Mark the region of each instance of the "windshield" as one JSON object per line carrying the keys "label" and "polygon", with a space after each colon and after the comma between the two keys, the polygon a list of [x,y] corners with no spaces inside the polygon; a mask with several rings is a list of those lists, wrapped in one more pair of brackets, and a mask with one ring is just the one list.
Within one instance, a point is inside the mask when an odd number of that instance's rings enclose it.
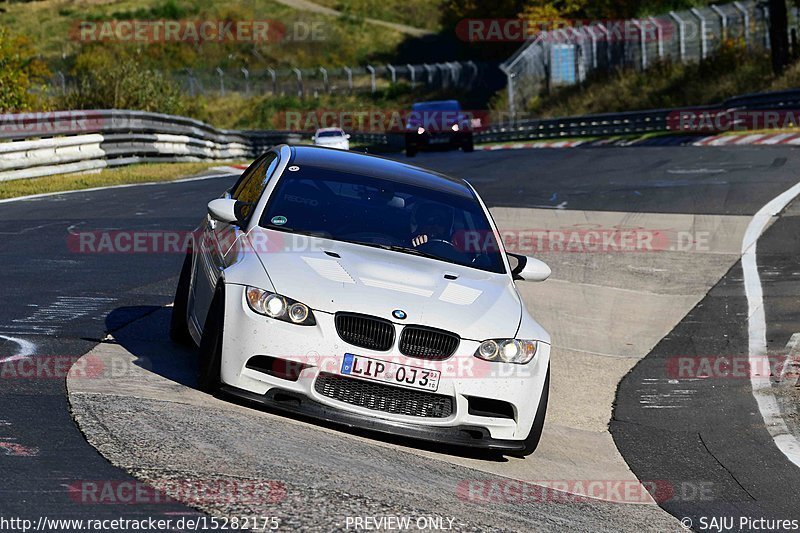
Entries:
{"label": "windshield", "polygon": [[422,256],[495,273],[504,273],[505,269],[497,243],[486,215],[475,197],[415,185],[308,166],[284,173],[265,210],[260,222],[261,226],[270,229],[311,235]]}
{"label": "windshield", "polygon": [[340,130],[331,130],[327,131],[321,131],[317,133],[317,137],[319,138],[328,137],[340,137],[344,135],[344,132]]}
{"label": "windshield", "polygon": [[436,101],[432,102],[423,102],[412,104],[412,110],[417,111],[460,111],[460,104],[456,101]]}

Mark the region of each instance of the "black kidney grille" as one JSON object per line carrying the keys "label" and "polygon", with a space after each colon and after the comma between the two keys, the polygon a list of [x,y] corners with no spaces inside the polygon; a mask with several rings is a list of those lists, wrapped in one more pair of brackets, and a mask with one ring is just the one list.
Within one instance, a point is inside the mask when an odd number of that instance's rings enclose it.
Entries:
{"label": "black kidney grille", "polygon": [[378,351],[388,351],[394,343],[395,331],[393,324],[387,321],[372,317],[362,315],[339,313],[335,317],[335,325],[338,333],[341,338],[352,345]]}
{"label": "black kidney grille", "polygon": [[316,378],[315,389],[318,393],[339,401],[377,411],[410,416],[432,418],[447,418],[453,414],[453,401],[451,397],[356,379],[323,372]]}
{"label": "black kidney grille", "polygon": [[417,326],[409,326],[403,329],[400,339],[399,348],[400,352],[407,356],[412,357],[433,360],[441,360],[449,358],[456,350],[460,341],[459,337],[451,333],[439,330]]}

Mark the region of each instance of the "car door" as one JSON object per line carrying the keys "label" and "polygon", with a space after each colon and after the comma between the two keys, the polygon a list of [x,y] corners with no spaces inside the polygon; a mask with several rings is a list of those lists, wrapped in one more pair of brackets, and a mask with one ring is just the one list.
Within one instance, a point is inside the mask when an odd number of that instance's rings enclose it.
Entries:
{"label": "car door", "polygon": [[[192,300],[192,314],[200,331],[201,331],[211,304],[216,285],[228,263],[226,256],[240,237],[244,230],[240,225],[224,223],[213,219],[207,215],[204,221],[204,226],[197,244],[198,254],[195,264]],[[251,214],[276,166],[278,157],[275,152],[269,152],[252,163],[233,187],[222,196],[242,201],[247,204],[242,210],[242,226],[246,227]]]}

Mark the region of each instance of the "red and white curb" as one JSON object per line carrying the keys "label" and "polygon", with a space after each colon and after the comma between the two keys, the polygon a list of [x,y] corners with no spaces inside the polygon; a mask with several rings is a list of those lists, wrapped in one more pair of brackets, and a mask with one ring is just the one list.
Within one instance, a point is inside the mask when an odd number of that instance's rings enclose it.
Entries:
{"label": "red and white curb", "polygon": [[750,145],[800,145],[800,133],[780,133],[776,134],[749,134],[721,135],[709,136],[693,143],[694,146],[727,146]]}
{"label": "red and white curb", "polygon": [[242,174],[243,171],[248,168],[248,165],[240,164],[235,165],[230,165],[213,167],[208,170],[216,172],[221,172],[231,174]]}
{"label": "red and white curb", "polygon": [[483,146],[475,146],[475,150],[490,151],[500,150],[519,149],[546,148],[573,148],[587,143],[588,141],[579,141],[541,141],[525,143],[511,143]]}

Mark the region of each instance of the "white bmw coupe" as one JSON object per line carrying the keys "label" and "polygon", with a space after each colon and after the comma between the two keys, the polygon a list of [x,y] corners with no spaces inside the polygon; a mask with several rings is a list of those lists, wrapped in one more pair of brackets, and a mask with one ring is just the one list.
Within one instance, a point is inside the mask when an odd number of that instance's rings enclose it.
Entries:
{"label": "white bmw coupe", "polygon": [[506,253],[489,211],[470,183],[384,158],[332,149],[283,145],[257,158],[230,190],[208,204],[208,214],[195,234],[194,244],[184,262],[176,293],[171,326],[172,339],[200,346],[199,388],[212,393],[222,392],[276,409],[353,427],[450,444],[527,455],[535,450],[542,432],[548,399],[550,336],[529,314],[514,284],[519,280],[543,281],[551,274],[547,265],[533,258]]}

